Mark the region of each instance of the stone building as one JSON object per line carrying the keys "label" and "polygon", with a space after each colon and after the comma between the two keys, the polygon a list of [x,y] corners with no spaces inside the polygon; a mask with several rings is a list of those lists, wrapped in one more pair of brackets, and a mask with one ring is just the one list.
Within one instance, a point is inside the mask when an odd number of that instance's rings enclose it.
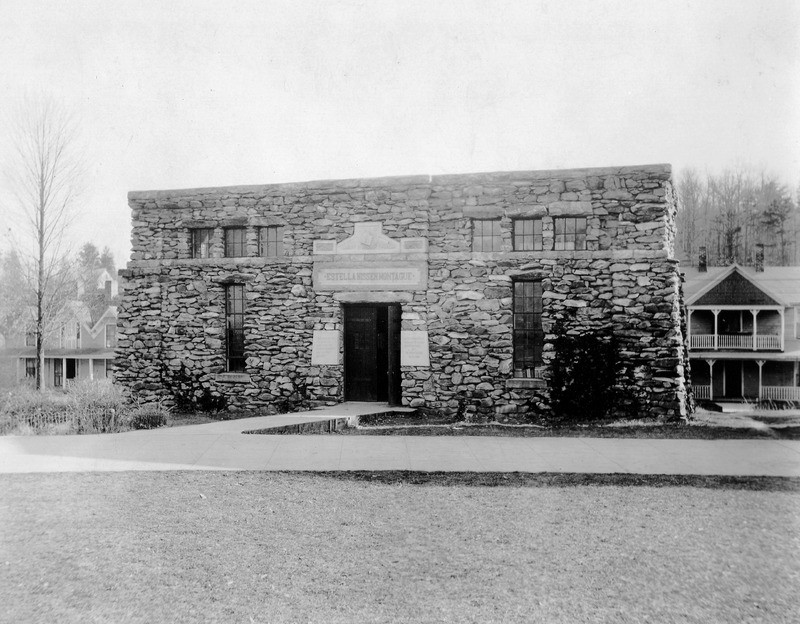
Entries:
{"label": "stone building", "polygon": [[613,333],[628,375],[621,382],[639,398],[648,415],[665,419],[685,416],[687,399],[683,376],[687,360],[682,319],[681,279],[673,252],[675,201],[668,164],[615,168],[405,177],[128,193],[133,225],[131,261],[125,271],[115,378],[140,400],[174,399],[180,392],[219,399],[234,409],[282,409],[300,402],[378,401],[478,419],[521,420],[549,410],[549,384],[555,331]]}

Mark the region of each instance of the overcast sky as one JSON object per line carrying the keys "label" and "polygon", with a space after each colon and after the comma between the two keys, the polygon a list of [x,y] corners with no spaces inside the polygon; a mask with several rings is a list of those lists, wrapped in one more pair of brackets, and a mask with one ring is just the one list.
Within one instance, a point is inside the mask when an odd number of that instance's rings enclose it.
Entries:
{"label": "overcast sky", "polygon": [[83,215],[71,238],[110,246],[122,266],[129,254],[130,221],[126,198],[127,191],[372,176],[622,165],[671,162],[677,171],[688,166],[715,171],[743,162],[767,169],[795,187],[800,179],[800,2],[756,0],[440,2],[329,1],[55,2],[0,0],[0,105],[7,110],[24,94],[47,93],[79,114],[86,149],[87,176],[80,206]]}

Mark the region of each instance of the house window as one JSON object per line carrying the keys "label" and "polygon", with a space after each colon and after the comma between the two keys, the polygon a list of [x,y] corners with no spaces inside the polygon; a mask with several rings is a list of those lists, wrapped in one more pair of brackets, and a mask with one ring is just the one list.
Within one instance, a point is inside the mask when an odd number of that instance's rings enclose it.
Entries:
{"label": "house window", "polygon": [[36,374],[36,358],[25,358],[25,378],[35,378]]}
{"label": "house window", "polygon": [[63,359],[57,358],[52,360],[53,362],[54,379],[53,383],[54,387],[63,387]]}
{"label": "house window", "polygon": [[587,222],[585,217],[562,217],[553,219],[554,227],[554,250],[586,250],[586,232]]}
{"label": "house window", "polygon": [[532,250],[541,251],[543,248],[542,231],[542,219],[515,219],[512,221],[513,233],[513,249],[516,251],[528,251]]}
{"label": "house window", "polygon": [[242,257],[246,255],[246,228],[240,227],[224,229],[224,237],[225,257]]}
{"label": "house window", "polygon": [[275,226],[269,226],[259,228],[259,255],[263,257],[277,257],[283,255],[283,227]]}
{"label": "house window", "polygon": [[76,339],[76,348],[80,348],[81,334],[81,330],[80,323],[76,323],[75,327],[76,329],[75,337]]}
{"label": "house window", "polygon": [[66,348],[66,325],[61,325],[59,331],[59,347],[62,348]]}
{"label": "house window", "polygon": [[225,287],[226,321],[226,348],[227,370],[231,372],[240,372],[245,370],[244,335],[244,284],[232,284]]}
{"label": "house window", "polygon": [[543,363],[542,354],[544,339],[542,324],[542,288],[541,281],[527,280],[514,281],[513,296],[513,310],[514,376],[519,377],[535,377],[535,368]]}
{"label": "house window", "polygon": [[211,243],[214,231],[213,228],[202,228],[191,230],[191,242],[192,258],[210,258]]}
{"label": "house window", "polygon": [[117,346],[116,335],[116,324],[106,324],[105,329],[105,348],[114,348]]}
{"label": "house window", "polygon": [[25,338],[25,347],[36,347],[36,333],[32,331],[26,333]]}
{"label": "house window", "polygon": [[499,220],[483,220],[475,219],[473,222],[473,251],[478,252],[487,252],[500,251],[502,248],[502,240]]}

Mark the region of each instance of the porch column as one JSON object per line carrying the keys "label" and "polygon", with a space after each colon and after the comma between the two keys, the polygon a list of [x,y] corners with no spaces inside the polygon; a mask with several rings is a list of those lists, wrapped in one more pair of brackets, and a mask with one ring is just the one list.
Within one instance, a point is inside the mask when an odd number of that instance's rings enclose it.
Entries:
{"label": "porch column", "polygon": [[756,362],[758,366],[759,371],[758,372],[758,398],[760,402],[762,398],[762,368],[765,362],[764,360],[757,360]]}
{"label": "porch column", "polygon": [[718,314],[720,313],[720,309],[712,309],[712,313],[714,314],[714,334],[713,349],[718,351]]}
{"label": "porch column", "polygon": [[692,348],[691,339],[691,318],[693,310],[691,308],[687,308],[687,341],[690,350]]}
{"label": "porch column", "polygon": [[711,359],[707,359],[706,361],[709,367],[709,400],[713,400],[714,391],[713,390],[713,366],[716,360]]}
{"label": "porch column", "polygon": [[785,328],[785,324],[784,309],[780,307],[779,312],[781,321],[780,326],[780,351],[783,352],[784,350]]}
{"label": "porch column", "polygon": [[757,317],[759,310],[755,309],[751,309],[750,311],[753,317],[753,326],[752,335],[753,343],[752,350],[757,350]]}
{"label": "porch column", "polygon": [[65,390],[67,385],[66,382],[67,367],[66,363],[67,359],[66,358],[62,358],[62,366],[61,373],[62,371],[61,380],[61,388]]}
{"label": "porch column", "polygon": [[94,380],[93,367],[93,358],[90,357],[88,360],[89,364],[89,380],[92,381]]}

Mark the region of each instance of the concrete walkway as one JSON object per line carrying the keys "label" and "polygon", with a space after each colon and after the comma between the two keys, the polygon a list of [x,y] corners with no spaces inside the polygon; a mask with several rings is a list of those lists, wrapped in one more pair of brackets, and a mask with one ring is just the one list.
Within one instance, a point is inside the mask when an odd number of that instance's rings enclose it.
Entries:
{"label": "concrete walkway", "polygon": [[520,438],[481,436],[435,436],[243,435],[242,431],[352,417],[375,412],[375,404],[345,404],[328,409],[288,415],[261,417],[148,431],[78,436],[36,436],[0,437],[0,473],[102,471],[234,470],[299,471],[375,470],[601,473],[766,476],[800,477],[800,441],[758,440],[678,440],[587,438]]}

